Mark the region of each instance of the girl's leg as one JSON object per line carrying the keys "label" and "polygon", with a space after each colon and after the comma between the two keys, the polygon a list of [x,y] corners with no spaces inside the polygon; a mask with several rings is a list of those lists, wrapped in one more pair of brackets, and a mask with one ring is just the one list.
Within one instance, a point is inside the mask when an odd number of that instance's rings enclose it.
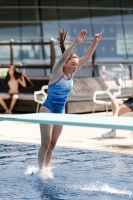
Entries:
{"label": "girl's leg", "polygon": [[132,110],[124,104],[120,106],[118,116],[119,116],[132,112]]}
{"label": "girl's leg", "polygon": [[[120,99],[113,99],[111,102],[111,106],[113,114],[113,116],[118,116],[119,115],[119,111],[122,104],[123,106],[123,101]],[[113,129],[110,131],[114,132],[117,130]]]}
{"label": "girl's leg", "polygon": [[56,145],[58,139],[62,131],[63,127],[64,126],[54,125],[53,129],[52,134],[51,142],[49,148],[47,152],[45,164],[47,166],[49,166],[51,160],[52,154],[53,151]]}
{"label": "girl's leg", "polygon": [[40,124],[41,138],[41,144],[38,154],[38,160],[39,168],[41,171],[44,167],[48,166],[46,164],[46,159],[48,151],[49,150],[52,137],[52,133],[53,125],[50,125]]}
{"label": "girl's leg", "polygon": [[[52,135],[53,125],[40,124],[41,138],[41,144],[38,154],[38,161],[39,169],[42,170],[46,165],[46,158],[48,150],[49,149],[52,137]],[[42,106],[40,109],[40,112],[43,113],[51,113],[46,107]]]}
{"label": "girl's leg", "polygon": [[[125,105],[123,104],[119,106],[119,110],[117,114],[117,116],[119,116],[132,112],[132,110],[128,107]],[[113,129],[111,130],[115,132],[117,130]],[[115,115],[114,114],[114,116],[115,116]]]}
{"label": "girl's leg", "polygon": [[10,106],[9,113],[11,114],[14,107],[16,103],[18,98],[20,97],[18,96],[20,95],[16,94],[12,96],[12,100]]}
{"label": "girl's leg", "polygon": [[119,99],[113,99],[111,102],[111,106],[113,114],[113,116],[118,116],[119,110],[121,105],[123,105],[123,101]]}
{"label": "girl's leg", "polygon": [[[41,170],[45,167],[48,167],[50,163],[52,155],[53,150],[55,146],[60,135],[63,128],[63,126],[55,125],[50,125],[40,124],[41,138],[41,146],[38,153],[38,162],[40,170]],[[47,113],[51,113],[50,110],[43,106],[40,108],[40,112]]]}
{"label": "girl's leg", "polygon": [[9,110],[4,100],[6,99],[10,99],[11,98],[9,94],[7,93],[4,93],[0,94],[0,102],[1,106],[5,109],[5,113],[9,113]]}
{"label": "girl's leg", "polygon": [[[113,104],[111,104],[113,113],[113,116],[120,116],[124,114],[128,113],[132,111],[130,108],[123,104],[123,101],[119,99],[114,99],[114,101],[113,99],[111,103]],[[113,129],[111,130],[115,132],[117,130]]]}

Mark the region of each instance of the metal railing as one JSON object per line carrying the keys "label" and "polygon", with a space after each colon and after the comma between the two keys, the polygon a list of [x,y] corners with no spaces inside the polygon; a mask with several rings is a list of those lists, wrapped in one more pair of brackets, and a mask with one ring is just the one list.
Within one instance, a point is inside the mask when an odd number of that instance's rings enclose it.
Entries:
{"label": "metal railing", "polygon": [[38,69],[43,70],[44,74],[42,75],[46,75],[46,70],[49,69],[51,73],[52,69],[52,68],[55,62],[55,50],[54,45],[55,47],[54,40],[55,39],[51,38],[50,42],[14,42],[12,38],[9,43],[0,43],[0,46],[9,46],[10,48],[10,63],[2,64],[0,64],[0,69],[7,68],[9,64],[14,65],[14,51],[13,46],[20,46],[27,45],[25,46],[32,45],[41,45],[41,46],[45,45],[49,45],[50,47],[50,56],[51,54],[49,61],[49,63],[39,64],[35,65],[34,63],[32,64],[19,64],[20,63],[23,61],[18,62],[18,64],[17,63],[16,65],[19,70],[33,69],[37,69],[38,71]]}
{"label": "metal railing", "polygon": [[122,87],[122,88],[127,87],[133,87],[133,64],[131,63],[107,63],[103,65],[101,63],[98,67],[99,71],[99,76],[102,77],[103,81],[105,81],[107,85],[111,86],[112,85],[118,85]]}
{"label": "metal railing", "polygon": [[[125,62],[125,63],[112,62],[96,63],[96,54],[95,51],[91,59],[91,60],[84,65],[81,70],[78,71],[75,75],[75,77],[96,77],[96,76],[100,77],[109,85],[116,85],[114,84],[120,85],[123,87],[133,87],[133,64]],[[49,42],[15,42],[11,39],[9,43],[0,43],[0,46],[9,46],[10,48],[10,62],[5,64],[0,64],[0,76],[5,76],[7,72],[5,69],[7,68],[9,64],[15,65],[14,64],[14,51],[13,47],[16,46],[20,46],[27,45],[25,46],[32,45],[38,45],[44,47],[42,46],[49,45],[50,47],[50,54],[49,61],[47,64],[44,59],[42,64],[39,64],[39,60],[36,65],[35,63],[31,64],[19,64],[21,61],[16,65],[17,69],[28,75],[29,77],[33,77],[37,79],[47,77],[49,77],[51,73],[53,67],[56,61],[56,52],[55,48],[57,44],[59,47],[59,43],[57,42],[52,38]],[[91,42],[87,42],[83,41],[80,45],[89,44],[93,43]],[[71,42],[65,42],[66,46],[67,45],[71,44]]]}
{"label": "metal railing", "polygon": [[[0,64],[0,75],[2,75],[2,76],[6,74],[6,70],[4,71],[1,69],[7,68],[9,64],[14,65],[14,51],[13,47],[16,46],[20,46],[27,45],[25,46],[32,45],[41,45],[41,46],[45,45],[49,45],[50,47],[50,54],[49,63],[46,63],[44,58],[43,60],[44,64],[39,64],[39,60],[37,64],[24,64],[26,63],[21,64],[22,61],[20,60],[16,66],[19,71],[23,71],[25,73],[30,77],[40,78],[45,76],[48,77],[50,76],[51,72],[56,60],[56,53],[55,46],[58,45],[59,47],[59,43],[57,42],[52,38],[51,38],[50,42],[14,42],[14,41],[12,38],[9,43],[0,43],[0,46],[9,46],[10,48],[10,63],[4,64]],[[76,74],[77,77],[83,77],[85,76],[90,77],[94,77],[95,75],[95,51],[92,57],[91,62],[87,63],[83,66],[82,70],[78,71]],[[79,45],[89,44],[93,43],[91,42],[83,42]],[[71,44],[71,42],[65,42],[66,46],[67,45]]]}

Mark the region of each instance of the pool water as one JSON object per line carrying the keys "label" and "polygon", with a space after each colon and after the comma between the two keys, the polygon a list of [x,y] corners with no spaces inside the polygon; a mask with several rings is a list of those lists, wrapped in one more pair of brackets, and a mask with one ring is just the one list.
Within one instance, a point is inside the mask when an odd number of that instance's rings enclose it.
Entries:
{"label": "pool water", "polygon": [[2,141],[0,143],[0,200],[47,200],[120,200],[124,200],[133,199],[133,155],[112,152],[96,151],[72,148],[56,147],[53,156],[51,164],[51,173],[53,173],[53,178],[48,174],[44,174],[44,178],[38,173],[37,164],[37,157],[39,145],[21,143]]}

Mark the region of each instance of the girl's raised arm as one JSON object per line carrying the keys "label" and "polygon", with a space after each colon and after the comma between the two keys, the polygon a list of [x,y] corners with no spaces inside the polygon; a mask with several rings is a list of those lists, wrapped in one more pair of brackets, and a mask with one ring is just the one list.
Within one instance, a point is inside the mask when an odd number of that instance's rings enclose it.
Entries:
{"label": "girl's raised arm", "polygon": [[[73,50],[77,44],[83,41],[87,32],[86,30],[81,30],[83,31],[80,31],[77,35],[75,39],[67,49],[65,49],[65,46],[61,45],[64,47],[62,51],[63,55],[62,53],[62,56],[58,62],[54,65],[52,73],[57,74],[61,71],[63,66],[68,59]],[[65,32],[61,31],[63,32],[60,32],[60,34],[64,34],[64,38],[62,39],[64,39],[63,43],[65,40]]]}
{"label": "girl's raised arm", "polygon": [[98,33],[100,34],[95,34],[93,39],[93,43],[91,45],[87,50],[83,56],[79,61],[77,69],[78,70],[90,59],[96,48],[99,41],[100,41],[102,34],[103,33]]}
{"label": "girl's raised arm", "polygon": [[26,84],[24,76],[22,75],[18,80],[19,83],[24,87],[26,87]]}

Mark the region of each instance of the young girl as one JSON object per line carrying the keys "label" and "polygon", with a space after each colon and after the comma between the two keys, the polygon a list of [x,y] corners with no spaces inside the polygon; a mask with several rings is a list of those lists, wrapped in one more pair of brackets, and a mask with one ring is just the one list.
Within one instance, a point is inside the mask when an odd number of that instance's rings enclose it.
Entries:
{"label": "young girl", "polygon": [[[93,53],[101,37],[102,33],[96,34],[94,35],[93,42],[90,47],[89,47],[85,53],[82,58],[79,59],[78,55],[74,52],[73,51],[73,50],[77,44],[81,43],[84,39],[87,33],[86,29],[79,32],[75,39],[67,49],[65,47],[64,43],[66,36],[66,35],[65,31],[60,29],[60,39],[59,37],[60,47],[62,52],[62,56],[58,62],[54,65],[51,76],[50,75],[48,90],[48,94],[47,98],[40,109],[40,112],[47,113],[63,113],[68,95],[72,89],[73,85],[73,77],[77,70],[78,70],[89,60]],[[52,155],[52,152],[54,148],[61,133],[63,127],[58,125],[52,125],[40,124],[41,136],[41,146],[39,150],[38,157],[38,162],[40,171],[41,170],[49,166]]]}
{"label": "young girl", "polygon": [[[21,88],[25,88],[29,86],[33,86],[32,82],[30,81],[28,77],[23,74],[16,71],[14,67],[15,66],[9,65],[7,74],[4,81],[3,86],[4,84],[4,89],[6,93],[1,93],[0,96],[0,102],[1,106],[5,109],[5,114],[11,114],[14,107],[18,98],[19,98],[19,89]],[[8,108],[4,100],[7,99],[11,99],[9,98],[13,99],[11,101],[10,108]]]}

